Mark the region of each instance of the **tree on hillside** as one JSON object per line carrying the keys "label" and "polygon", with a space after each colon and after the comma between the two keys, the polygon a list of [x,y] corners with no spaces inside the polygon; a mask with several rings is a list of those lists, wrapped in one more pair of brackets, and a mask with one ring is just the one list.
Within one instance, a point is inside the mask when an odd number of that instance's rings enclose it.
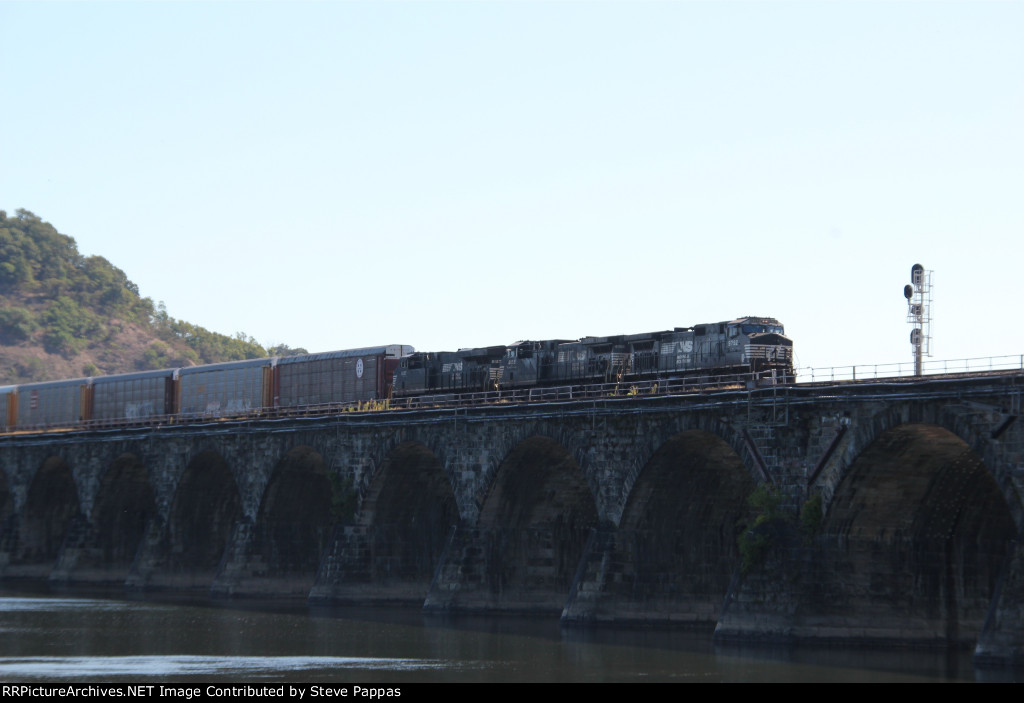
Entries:
{"label": "tree on hillside", "polygon": [[264,357],[268,352],[252,338],[241,332],[232,337],[213,332],[169,316],[164,305],[154,306],[153,301],[140,295],[138,287],[119,269],[102,256],[81,256],[74,239],[61,233],[30,211],[19,208],[13,218],[0,209],[0,296],[4,297],[5,306],[0,311],[0,344],[8,346],[42,344],[47,351],[70,358],[88,348],[99,348],[127,324],[139,326],[172,347],[151,345],[136,364],[149,367],[157,362],[206,363]]}
{"label": "tree on hillside", "polygon": [[303,355],[310,353],[304,348],[292,348],[285,344],[281,344],[268,348],[267,351],[269,356],[283,357]]}

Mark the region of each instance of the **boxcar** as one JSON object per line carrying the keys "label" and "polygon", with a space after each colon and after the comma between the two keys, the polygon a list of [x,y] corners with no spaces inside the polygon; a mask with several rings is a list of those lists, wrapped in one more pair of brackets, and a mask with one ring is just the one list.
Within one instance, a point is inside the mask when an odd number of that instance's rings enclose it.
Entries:
{"label": "boxcar", "polygon": [[133,420],[174,414],[176,369],[123,374],[93,378],[91,386],[91,412],[88,417],[93,420]]}
{"label": "boxcar", "polygon": [[14,396],[16,424],[18,427],[41,426],[65,426],[76,425],[87,419],[89,414],[88,401],[88,389],[91,379],[85,378],[19,385]]}
{"label": "boxcar", "polygon": [[278,358],[275,375],[274,406],[281,408],[293,408],[358,402],[389,397],[393,375],[400,358],[413,352],[412,346],[404,345],[389,345],[378,347],[335,351]]}
{"label": "boxcar", "polygon": [[14,427],[16,423],[16,386],[2,386],[0,389],[0,431],[6,431],[10,428]]}
{"label": "boxcar", "polygon": [[258,412],[271,406],[273,401],[273,372],[276,358],[261,358],[178,369],[177,399],[176,406],[182,417],[194,416],[213,417],[235,416]]}

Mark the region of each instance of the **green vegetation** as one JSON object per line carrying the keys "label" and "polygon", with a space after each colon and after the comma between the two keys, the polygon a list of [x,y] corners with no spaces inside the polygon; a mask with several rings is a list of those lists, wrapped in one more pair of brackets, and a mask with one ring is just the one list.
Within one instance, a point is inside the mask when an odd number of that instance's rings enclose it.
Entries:
{"label": "green vegetation", "polygon": [[[152,309],[152,301],[139,296],[138,289],[122,272],[102,257],[84,257],[79,254],[75,241],[27,210],[19,209],[14,218],[9,218],[5,211],[0,211],[0,292],[9,294],[16,291],[40,300],[50,300],[54,306],[61,300],[71,301],[79,308],[78,315],[86,311],[93,317],[116,317],[130,321],[146,321]],[[67,308],[66,301],[61,306]]]}
{"label": "green vegetation", "polygon": [[16,343],[28,340],[39,328],[38,322],[30,311],[22,307],[0,308],[0,342],[5,344]]}
{"label": "green vegetation", "polygon": [[280,357],[294,356],[308,354],[308,352],[304,347],[292,348],[285,344],[281,344],[276,346],[270,347],[266,350],[269,356]]}
{"label": "green vegetation", "polygon": [[[0,369],[0,381],[40,380],[48,375],[32,356],[45,356],[41,351],[69,361],[81,354],[108,355],[141,344],[144,350],[125,366],[119,362],[103,363],[101,368],[86,359],[73,366],[87,375],[208,363],[264,357],[269,352],[243,332],[229,337],[171,317],[162,303],[155,306],[150,298],[141,297],[137,286],[123,272],[101,256],[82,257],[73,238],[62,234],[31,212],[20,208],[12,218],[0,209],[0,346],[42,350],[38,353],[23,352],[20,359]],[[279,345],[273,353],[298,354],[306,351]]]}
{"label": "green vegetation", "polygon": [[178,340],[184,341],[194,354],[188,356],[190,361],[203,364],[266,357],[268,353],[257,341],[241,332],[232,337],[226,335],[210,332],[202,327],[168,316],[164,303],[160,302],[156,309],[152,312],[150,320],[153,328],[161,339],[170,342]]}
{"label": "green vegetation", "polygon": [[738,543],[741,559],[741,572],[745,574],[755,567],[763,564],[771,548],[777,544],[791,543],[792,537],[802,533],[804,545],[810,545],[821,532],[823,517],[823,501],[820,494],[815,494],[803,502],[800,508],[798,524],[793,512],[785,510],[783,503],[783,494],[777,489],[759,485],[750,495],[747,501],[752,513],[752,521],[740,526]]}
{"label": "green vegetation", "polygon": [[75,300],[66,296],[60,296],[42,313],[41,320],[43,329],[43,342],[47,351],[69,357],[78,354],[92,340],[106,339],[106,332],[101,317],[78,304]]}
{"label": "green vegetation", "polygon": [[754,513],[754,518],[751,524],[741,531],[738,541],[741,560],[741,572],[745,574],[763,562],[772,544],[774,528],[786,519],[782,509],[782,496],[779,491],[762,485],[755,489],[747,499],[748,504]]}

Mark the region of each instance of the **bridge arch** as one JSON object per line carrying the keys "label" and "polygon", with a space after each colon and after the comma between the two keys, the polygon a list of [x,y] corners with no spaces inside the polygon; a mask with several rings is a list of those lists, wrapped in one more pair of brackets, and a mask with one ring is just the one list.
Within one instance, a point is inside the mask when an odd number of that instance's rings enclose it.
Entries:
{"label": "bridge arch", "polygon": [[559,522],[596,525],[598,517],[596,494],[573,453],[561,442],[549,434],[533,434],[522,439],[502,457],[491,474],[482,477],[486,490],[478,524],[482,527],[494,527],[507,524],[518,527]]}
{"label": "bridge arch", "polygon": [[668,448],[673,446],[677,449],[684,445],[679,444],[680,439],[703,437],[708,447],[715,445],[716,453],[728,456],[730,465],[737,465],[732,460],[736,460],[743,471],[757,485],[767,478],[758,468],[756,460],[751,454],[751,449],[733,424],[722,422],[718,418],[702,415],[697,417],[687,416],[679,417],[650,428],[645,443],[635,448],[629,462],[624,462],[624,471],[621,482],[621,492],[614,507],[609,505],[613,522],[618,526],[624,518],[628,502],[636,500],[635,489],[642,476],[656,460],[663,461],[667,451],[670,455],[674,450]]}
{"label": "bridge arch", "polygon": [[229,542],[234,525],[244,518],[242,499],[237,483],[225,459],[220,453],[209,449],[200,452],[189,461],[178,481],[169,510],[166,541],[168,577],[186,587],[209,586]]}
{"label": "bridge arch", "polygon": [[990,607],[1012,541],[1019,535],[1009,503],[982,456],[952,430],[932,423],[906,422],[882,430],[853,460],[834,489],[822,525],[823,558],[830,563],[821,573],[844,576],[825,583],[821,596],[842,608],[873,609],[881,621],[899,622],[914,633],[900,635],[906,639],[974,645]]}
{"label": "bridge arch", "polygon": [[111,574],[103,580],[123,581],[145,534],[149,523],[158,514],[155,498],[147,470],[139,456],[125,451],[114,459],[101,478],[97,495],[92,508],[91,522],[95,536],[93,543],[95,547],[91,566]]}
{"label": "bridge arch", "polygon": [[488,488],[476,527],[486,553],[484,569],[490,609],[513,610],[530,607],[560,611],[567,598],[590,535],[600,522],[596,496],[582,469],[568,448],[551,436],[538,434],[522,440],[500,462]]}
{"label": "bridge arch", "polygon": [[[510,459],[521,460],[520,454],[525,451],[533,452],[535,457],[543,463],[549,460],[540,455],[557,447],[561,448],[560,457],[556,463],[566,456],[573,461],[595,504],[600,520],[604,520],[609,508],[601,489],[603,465],[593,461],[593,443],[586,429],[572,423],[554,423],[546,421],[517,424],[487,438],[487,460],[478,467],[478,478],[476,483],[474,523],[478,523],[487,503],[491,503],[490,511],[494,509],[492,493],[503,472],[508,470]],[[548,450],[538,449],[538,442],[545,444]]]}
{"label": "bridge arch", "polygon": [[[415,439],[396,442],[389,450],[370,477],[360,500],[357,520],[360,525],[388,524],[400,519],[405,515],[417,522],[429,522],[432,515],[450,520],[444,528],[445,533],[458,520],[452,484],[437,453],[425,443]],[[452,520],[452,510],[456,516]]]}
{"label": "bridge arch", "polygon": [[21,520],[16,561],[19,565],[40,567],[39,573],[30,570],[26,575],[46,577],[55,563],[71,526],[83,519],[78,488],[70,466],[61,456],[50,456],[44,460],[34,475],[29,486]]}
{"label": "bridge arch", "polygon": [[691,544],[697,535],[714,543],[713,549],[736,555],[737,523],[749,513],[746,500],[759,484],[732,446],[715,434],[699,429],[690,429],[678,433],[663,444],[648,461],[633,484],[619,525],[620,529],[649,532],[664,535],[687,533],[686,541]]}
{"label": "bridge arch", "polygon": [[932,426],[946,430],[949,434],[956,437],[982,459],[996,483],[1000,486],[1019,532],[1024,535],[1024,506],[1006,476],[1005,458],[999,454],[999,444],[993,441],[989,428],[980,429],[970,422],[971,413],[958,412],[961,408],[953,404],[928,403],[924,404],[901,403],[892,405],[866,419],[861,419],[848,425],[849,430],[836,457],[827,463],[826,468],[809,488],[821,495],[827,511],[838,485],[843,481],[855,462],[886,433],[904,425]]}
{"label": "bridge arch", "polygon": [[422,603],[452,528],[460,522],[459,509],[450,478],[437,454],[423,442],[407,439],[396,444],[378,465],[362,497],[355,520],[364,532],[369,551],[368,576],[377,581],[386,597],[401,599],[408,597]]}
{"label": "bridge arch", "polygon": [[594,582],[581,585],[566,608],[565,619],[710,626],[717,621],[732,579],[740,564],[738,537],[749,517],[748,498],[759,484],[735,449],[720,436],[704,429],[691,428],[676,432],[651,453],[633,480],[617,528],[599,536],[598,544],[584,570]]}
{"label": "bridge arch", "polygon": [[275,580],[277,590],[282,593],[307,594],[313,582],[329,541],[335,520],[335,492],[324,457],[312,448],[304,445],[292,448],[277,463],[263,492],[254,528],[253,550],[260,564],[257,575]]}

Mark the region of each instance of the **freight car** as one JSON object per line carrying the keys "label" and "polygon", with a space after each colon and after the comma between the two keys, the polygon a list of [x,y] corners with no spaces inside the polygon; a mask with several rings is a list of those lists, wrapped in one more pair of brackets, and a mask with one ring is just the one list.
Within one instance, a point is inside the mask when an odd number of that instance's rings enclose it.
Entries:
{"label": "freight car", "polygon": [[149,371],[108,376],[0,387],[0,431],[197,420],[284,413],[389,398],[394,370],[400,356],[412,353],[412,347],[401,344],[377,347],[297,356],[254,359],[176,369]]}
{"label": "freight car", "polygon": [[248,415],[272,407],[272,392],[276,358],[261,358],[178,369],[176,412],[184,418],[211,418]]}
{"label": "freight car", "polygon": [[89,418],[88,401],[89,378],[55,381],[19,386],[7,394],[7,413],[16,428],[58,426],[74,426]]}
{"label": "freight car", "polygon": [[273,398],[269,404],[276,408],[293,408],[342,404],[381,399],[390,397],[393,377],[400,358],[413,352],[412,346],[391,345],[382,347],[348,350],[279,358],[276,367]]}
{"label": "freight car", "polygon": [[116,421],[121,419],[136,420],[173,414],[175,410],[175,382],[178,370],[167,370],[149,371],[93,378],[84,388],[83,417],[88,420]]}
{"label": "freight car", "polygon": [[0,386],[0,433],[5,432],[10,428],[16,427],[16,416],[11,414],[12,409],[10,399],[11,394],[16,392],[16,386]]}
{"label": "freight car", "polygon": [[176,413],[185,419],[200,417],[212,418],[241,416],[272,411],[283,411],[348,404],[390,397],[393,373],[399,357],[412,352],[413,348],[404,344],[292,356],[248,360],[178,369]]}

